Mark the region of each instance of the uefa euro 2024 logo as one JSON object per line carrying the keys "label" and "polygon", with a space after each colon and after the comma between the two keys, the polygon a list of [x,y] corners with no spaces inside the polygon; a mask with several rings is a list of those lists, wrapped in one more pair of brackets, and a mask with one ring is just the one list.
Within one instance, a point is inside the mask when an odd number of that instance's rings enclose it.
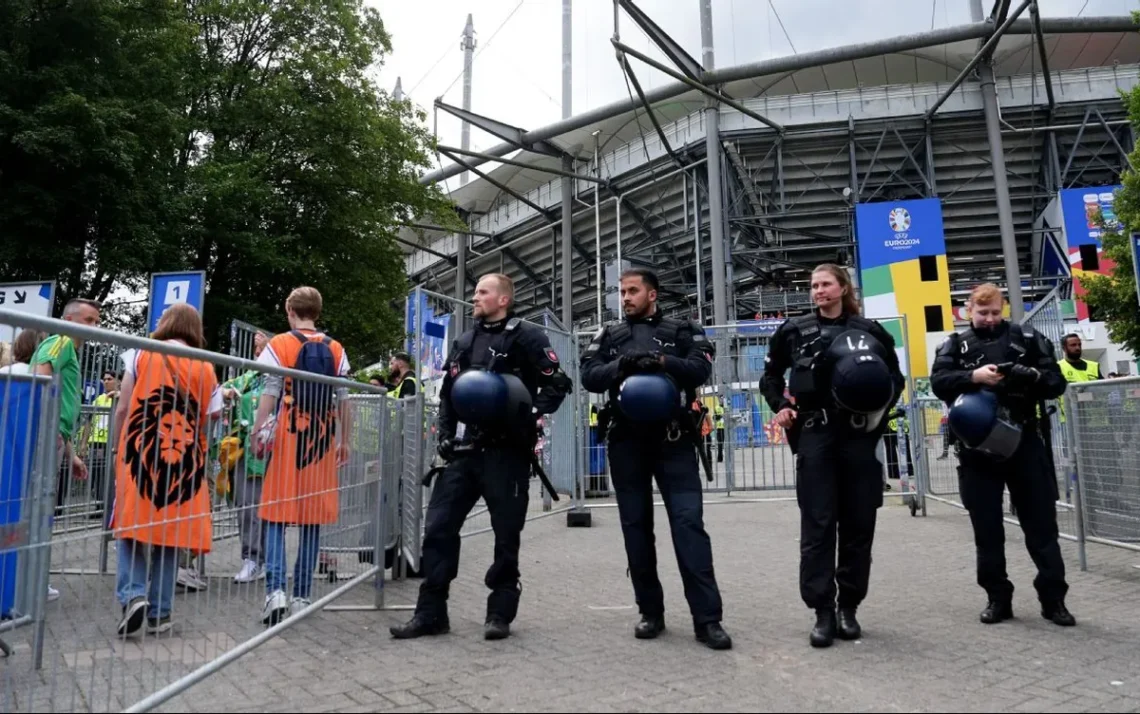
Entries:
{"label": "uefa euro 2024 logo", "polygon": [[884,241],[884,246],[894,250],[905,250],[920,243],[919,239],[910,237],[909,232],[911,225],[911,214],[904,208],[900,206],[892,209],[889,214],[888,221],[894,236]]}

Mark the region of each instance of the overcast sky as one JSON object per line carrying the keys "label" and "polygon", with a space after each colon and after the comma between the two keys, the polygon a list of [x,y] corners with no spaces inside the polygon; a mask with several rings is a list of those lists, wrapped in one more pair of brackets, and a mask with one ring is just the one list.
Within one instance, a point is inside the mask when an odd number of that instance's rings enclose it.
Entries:
{"label": "overcast sky", "polygon": [[[472,110],[530,130],[561,119],[561,40],[562,0],[369,0],[379,11],[393,41],[393,52],[378,73],[380,84],[391,91],[400,76],[405,93],[429,112],[428,126],[433,126],[432,106],[436,97],[461,106],[463,58],[459,43],[468,12],[472,14],[477,42],[473,76]],[[716,67],[722,67],[970,22],[970,0],[712,0]],[[573,114],[630,96],[610,43],[615,23],[612,0],[573,0]],[[698,0],[638,0],[638,6],[700,62],[701,56]],[[1045,17],[1123,15],[1138,7],[1137,0],[1040,0]],[[661,58],[646,36],[623,11],[619,27],[623,42]],[[442,143],[460,145],[460,122],[440,111],[437,128]],[[669,78],[631,58],[635,72],[646,89],[673,81]],[[500,141],[473,128],[471,142],[473,149],[486,150]],[[987,13],[994,0],[982,0]]]}

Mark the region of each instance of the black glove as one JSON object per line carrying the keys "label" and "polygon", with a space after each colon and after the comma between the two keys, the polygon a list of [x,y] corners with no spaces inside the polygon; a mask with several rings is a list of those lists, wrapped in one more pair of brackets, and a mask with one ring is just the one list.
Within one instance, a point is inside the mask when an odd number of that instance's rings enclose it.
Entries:
{"label": "black glove", "polygon": [[639,358],[637,362],[637,371],[643,373],[654,373],[660,371],[663,367],[659,357],[657,355],[649,354]]}
{"label": "black glove", "polygon": [[1014,364],[1009,371],[1008,379],[1013,383],[1017,385],[1029,385],[1037,382],[1041,375],[1037,369],[1020,364]]}
{"label": "black glove", "polygon": [[437,448],[437,452],[442,459],[447,462],[454,460],[455,456],[455,445],[454,440],[450,437],[445,436],[440,439]]}
{"label": "black glove", "polygon": [[642,351],[638,351],[622,355],[619,364],[619,374],[626,376],[639,373],[642,369],[640,365],[647,359],[654,359],[650,352]]}

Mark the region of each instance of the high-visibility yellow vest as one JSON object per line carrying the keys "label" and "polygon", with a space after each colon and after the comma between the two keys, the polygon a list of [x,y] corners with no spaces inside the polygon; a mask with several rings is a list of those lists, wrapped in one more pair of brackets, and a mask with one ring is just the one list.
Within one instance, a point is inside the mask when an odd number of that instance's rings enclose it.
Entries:
{"label": "high-visibility yellow vest", "polygon": [[724,408],[719,403],[715,407],[715,416],[716,414],[715,424],[716,428],[723,430],[724,428]]}
{"label": "high-visibility yellow vest", "polygon": [[[1066,381],[1071,383],[1076,382],[1095,381],[1100,379],[1099,364],[1090,360],[1083,360],[1085,363],[1085,369],[1079,369],[1066,359],[1061,359],[1058,364],[1063,375]],[[1058,399],[1058,414],[1060,423],[1064,424],[1066,420],[1063,399]]]}
{"label": "high-visibility yellow vest", "polygon": [[[107,444],[108,438],[110,411],[93,414],[92,420],[92,428],[88,443],[97,444]],[[105,393],[97,396],[93,402],[93,406],[97,408],[110,409],[113,404],[113,399]]]}
{"label": "high-visibility yellow vest", "polygon": [[1073,382],[1094,381],[1100,379],[1099,364],[1090,360],[1084,360],[1085,364],[1085,369],[1079,369],[1066,359],[1061,359],[1059,363],[1060,368],[1064,377],[1067,382]]}

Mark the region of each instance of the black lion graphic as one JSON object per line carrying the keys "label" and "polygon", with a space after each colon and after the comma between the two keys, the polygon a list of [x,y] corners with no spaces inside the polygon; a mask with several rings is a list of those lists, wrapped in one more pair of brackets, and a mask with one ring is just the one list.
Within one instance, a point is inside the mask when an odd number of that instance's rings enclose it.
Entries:
{"label": "black lion graphic", "polygon": [[192,395],[174,393],[172,389],[159,387],[134,409],[127,427],[127,438],[124,460],[136,482],[139,494],[160,510],[170,505],[188,503],[198,494],[206,474],[206,461],[199,447],[199,405]]}
{"label": "black lion graphic", "polygon": [[299,470],[311,464],[319,463],[329,451],[336,433],[336,414],[334,408],[328,407],[306,411],[293,407],[288,429],[297,436],[297,445],[295,457],[295,467]]}

